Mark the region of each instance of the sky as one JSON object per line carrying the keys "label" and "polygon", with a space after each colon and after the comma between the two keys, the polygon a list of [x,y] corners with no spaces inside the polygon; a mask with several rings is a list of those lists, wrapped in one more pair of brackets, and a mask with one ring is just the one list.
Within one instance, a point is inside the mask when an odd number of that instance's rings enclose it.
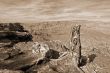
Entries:
{"label": "sky", "polygon": [[71,20],[69,21],[74,20],[81,20],[98,21],[109,22],[110,20],[110,0],[0,0],[0,22],[30,22],[47,21],[54,21]]}

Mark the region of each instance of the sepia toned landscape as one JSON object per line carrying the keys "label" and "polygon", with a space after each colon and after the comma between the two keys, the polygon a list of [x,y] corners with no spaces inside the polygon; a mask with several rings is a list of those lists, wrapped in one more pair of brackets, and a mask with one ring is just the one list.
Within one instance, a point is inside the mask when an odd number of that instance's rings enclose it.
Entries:
{"label": "sepia toned landscape", "polygon": [[110,71],[110,39],[110,7],[110,1],[108,0],[15,0],[0,0],[0,73],[109,73]]}

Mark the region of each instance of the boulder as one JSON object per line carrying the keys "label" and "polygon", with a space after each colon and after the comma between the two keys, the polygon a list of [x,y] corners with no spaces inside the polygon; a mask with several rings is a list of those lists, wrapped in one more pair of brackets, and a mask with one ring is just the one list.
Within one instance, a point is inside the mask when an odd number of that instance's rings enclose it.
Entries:
{"label": "boulder", "polygon": [[0,73],[23,73],[23,72],[18,70],[18,71],[11,70],[5,69],[2,70],[1,68]]}

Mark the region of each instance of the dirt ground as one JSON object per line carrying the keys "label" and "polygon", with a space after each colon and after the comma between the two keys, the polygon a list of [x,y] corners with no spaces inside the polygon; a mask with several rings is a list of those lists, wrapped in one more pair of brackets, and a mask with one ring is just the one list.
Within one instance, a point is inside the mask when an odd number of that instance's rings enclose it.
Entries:
{"label": "dirt ground", "polygon": [[[33,38],[33,42],[41,42],[56,41],[54,40],[60,41],[64,44],[66,45],[69,43],[70,39],[71,28],[76,24],[82,25],[81,26],[81,36],[82,54],[84,56],[89,56],[89,57],[93,56],[93,58],[91,62],[86,64],[82,68],[85,73],[109,73],[110,71],[110,63],[109,65],[110,59],[110,46],[109,48],[110,42],[110,29],[109,31],[110,26],[109,23],[92,21],[50,21],[52,22],[47,22],[29,23],[21,23],[22,26],[32,34]],[[18,70],[18,71],[21,70],[25,72],[25,71],[26,70],[22,69],[31,65],[36,61],[37,57],[39,57],[38,55],[32,54],[32,47],[33,43],[31,42],[26,42],[28,43],[22,42],[20,42],[15,45],[19,46],[24,53],[16,56],[8,60],[3,60],[8,56],[2,53],[6,51],[2,47],[0,50],[1,50],[0,63],[0,67],[1,69]],[[66,59],[58,61],[59,64],[55,66],[59,68],[59,69],[56,70],[56,68],[54,71],[48,68],[48,66],[49,68],[51,63],[52,67],[54,66],[53,63],[56,64],[56,59],[55,61],[50,61],[49,63],[45,64],[44,65],[39,67],[40,66],[35,66],[26,71],[30,73],[69,73],[81,73],[76,70],[73,72],[70,70],[69,69],[75,66],[70,66],[71,60],[69,56],[68,57],[67,58],[67,62]],[[10,48],[6,48],[5,49],[10,50]],[[66,70],[64,71],[60,70],[62,69]],[[66,65],[65,64],[65,61],[67,64],[69,65]],[[65,65],[64,67],[61,65]],[[33,71],[36,70],[38,71]],[[2,73],[1,71],[0,73]],[[3,73],[5,73],[4,71]]]}
{"label": "dirt ground", "polygon": [[24,27],[25,25],[26,29],[30,29],[30,32],[32,32],[32,34],[38,33],[37,34],[36,36],[35,34],[33,40],[36,41],[42,41],[55,40],[59,40],[65,43],[68,43],[70,39],[70,37],[71,27],[75,25],[76,24],[82,25],[81,28],[81,37],[82,49],[83,47],[82,52],[83,50],[82,54],[86,55],[95,54],[96,56],[96,57],[92,63],[91,64],[87,64],[87,65],[83,67],[85,72],[88,73],[95,73],[94,71],[96,71],[96,73],[109,73],[110,72],[109,67],[110,69],[110,63],[109,65],[110,59],[109,60],[110,56],[110,49],[109,45],[110,41],[109,38],[110,40],[110,29],[109,31],[110,26],[109,23],[98,22],[86,21],[65,21],[61,22],[47,22],[32,24],[26,24],[28,25],[24,24]]}

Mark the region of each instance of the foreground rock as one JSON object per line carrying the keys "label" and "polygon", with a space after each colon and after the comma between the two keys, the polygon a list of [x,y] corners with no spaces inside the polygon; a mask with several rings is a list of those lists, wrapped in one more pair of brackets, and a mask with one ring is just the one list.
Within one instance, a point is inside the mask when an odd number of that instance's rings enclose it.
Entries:
{"label": "foreground rock", "polygon": [[21,71],[16,71],[4,69],[5,70],[0,70],[0,73],[24,73]]}
{"label": "foreground rock", "polygon": [[42,64],[33,66],[33,67],[28,70],[27,73],[81,73],[76,69],[78,68],[75,68],[72,58],[72,57],[70,53],[67,53],[64,57],[56,59],[52,59],[47,63]]}
{"label": "foreground rock", "polygon": [[[69,50],[62,42],[58,40],[59,41],[53,41],[39,42],[35,42],[29,41],[32,40],[32,37],[30,36],[27,36],[27,34],[24,34],[24,31],[17,30],[15,29],[11,30],[10,28],[12,27],[16,27],[15,25],[11,24],[4,24],[6,25],[2,26],[4,31],[1,31],[2,35],[0,37],[3,38],[3,41],[0,42],[4,42],[5,39],[7,39],[9,40],[8,43],[11,42],[9,45],[11,45],[12,44],[12,46],[10,46],[10,47],[6,45],[7,46],[1,46],[1,47],[3,50],[1,54],[2,55],[4,55],[2,56],[1,55],[0,65],[0,69],[1,69],[18,70],[29,73],[79,73],[79,72],[75,66],[74,67],[73,57],[69,51],[67,50]],[[20,35],[17,34],[20,33]],[[22,29],[24,30],[23,27]],[[24,42],[27,41],[29,42]],[[5,58],[3,57],[4,56],[5,56]],[[27,33],[26,31],[25,33]],[[29,39],[27,38],[29,37]],[[12,43],[14,43],[16,44],[14,44]],[[23,37],[22,35],[23,34]]]}
{"label": "foreground rock", "polygon": [[[0,62],[0,68],[3,69],[20,70],[24,72],[31,73],[59,73],[59,72],[62,73],[69,73],[67,72],[71,73],[76,72],[74,73],[79,73],[79,72],[74,66],[72,58],[71,53],[67,52],[67,47],[66,49],[65,45],[61,44],[61,42],[57,41],[48,41],[46,42],[41,43],[43,42],[37,42],[36,46],[34,46],[34,49],[35,53],[32,52],[33,48],[33,44],[34,45],[36,44],[33,42],[21,43],[17,43],[15,46],[15,47],[9,49],[9,47],[7,50],[3,50],[1,51],[5,53],[6,54],[7,54],[5,58],[1,57],[3,59]],[[13,57],[9,57],[9,53],[10,51],[10,55]]]}

